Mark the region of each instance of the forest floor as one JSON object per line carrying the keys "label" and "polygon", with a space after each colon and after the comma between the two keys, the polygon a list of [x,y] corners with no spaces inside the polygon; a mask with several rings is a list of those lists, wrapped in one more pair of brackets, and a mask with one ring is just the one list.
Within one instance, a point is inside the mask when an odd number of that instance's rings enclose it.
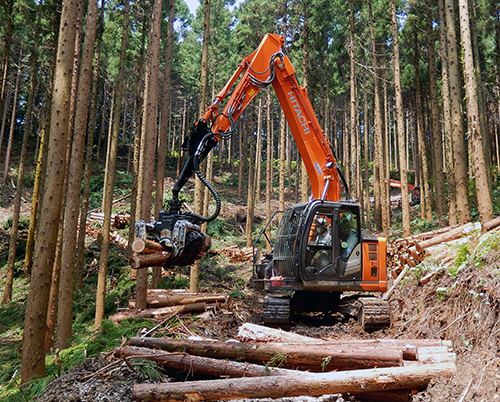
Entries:
{"label": "forest floor", "polygon": [[[341,339],[348,343],[350,339],[387,338],[438,338],[452,340],[454,349],[457,354],[457,373],[450,379],[438,378],[424,391],[414,395],[411,400],[420,402],[435,401],[439,402],[460,401],[491,401],[500,400],[498,385],[500,381],[500,302],[500,252],[497,247],[478,261],[466,266],[456,276],[442,270],[432,281],[422,286],[418,280],[422,273],[419,269],[413,271],[391,298],[392,324],[390,328],[371,334],[365,333],[356,321],[341,322],[337,317],[305,317],[290,328],[291,332],[323,339]],[[213,314],[197,319],[189,318],[178,319],[182,322],[173,328],[169,324],[161,328],[153,336],[177,337],[194,335],[214,339],[226,340],[236,337],[239,326],[245,322],[262,323],[259,308],[262,297],[250,285],[250,263],[228,264],[214,255],[216,269],[205,269],[202,274],[206,290],[225,291],[233,295],[233,301],[228,307]],[[83,365],[58,378],[51,383],[43,395],[38,398],[38,402],[98,401],[119,402],[130,401],[132,384],[151,381],[151,378],[132,370],[123,363],[117,367],[108,365],[115,360],[109,352],[107,355],[86,360]],[[345,401],[339,394],[318,398],[304,397],[283,399],[289,401]],[[189,377],[186,372],[178,375],[160,381],[184,381]],[[158,323],[151,321],[151,328]],[[96,374],[99,369],[104,369],[100,374]]]}

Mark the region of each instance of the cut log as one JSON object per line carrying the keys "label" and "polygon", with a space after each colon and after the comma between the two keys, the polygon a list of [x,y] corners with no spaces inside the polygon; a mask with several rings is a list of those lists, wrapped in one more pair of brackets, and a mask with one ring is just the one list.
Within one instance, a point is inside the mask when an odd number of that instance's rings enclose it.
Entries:
{"label": "cut log", "polygon": [[421,278],[419,281],[421,284],[425,284],[429,282],[437,273],[437,271],[432,271],[434,272],[430,272]]}
{"label": "cut log", "polygon": [[183,353],[173,353],[141,347],[126,346],[115,349],[115,356],[123,358],[144,358],[155,362],[165,367],[190,373],[194,373],[219,377],[228,377],[232,378],[249,377],[306,375],[308,374],[301,371],[291,370],[248,363],[216,359],[205,357],[195,356]]}
{"label": "cut log", "polygon": [[294,343],[294,339],[287,340],[287,336],[294,337],[300,337],[299,342],[314,342],[319,344],[342,345],[355,345],[369,347],[380,345],[389,348],[396,345],[396,348],[405,347],[408,345],[412,345],[420,347],[447,346],[448,351],[452,351],[452,342],[448,340],[443,340],[438,338],[424,339],[405,339],[401,338],[397,339],[358,339],[349,339],[327,340],[308,337],[290,332],[250,323],[245,323],[239,327],[239,332],[245,335],[244,339],[239,339],[243,341],[259,341],[260,337],[259,332],[272,334],[275,342],[289,342]]}
{"label": "cut log", "polygon": [[143,254],[135,255],[131,257],[129,263],[133,269],[137,269],[150,267],[163,266],[168,260],[170,253],[166,252],[159,252],[161,253]]}
{"label": "cut log", "polygon": [[485,231],[489,231],[494,229],[500,227],[500,217],[496,217],[496,218],[484,223],[483,228]]}
{"label": "cut log", "polygon": [[449,351],[448,347],[444,346],[429,346],[425,347],[419,347],[419,361],[425,364],[434,363],[438,363],[455,362],[456,358],[456,354]]}
{"label": "cut log", "polygon": [[174,294],[179,295],[179,294],[188,295],[197,295],[200,293],[192,293],[184,289],[148,289],[146,294],[165,295],[170,295]]}
{"label": "cut log", "polygon": [[384,300],[389,300],[392,294],[397,287],[401,282],[410,268],[410,265],[406,265],[406,266],[401,272],[398,276],[389,290],[384,294],[383,299]]}
{"label": "cut log", "polygon": [[321,341],[320,339],[308,337],[297,334],[279,329],[270,328],[265,326],[249,323],[245,323],[239,327],[237,338],[242,341],[271,342],[316,342]]}
{"label": "cut log", "polygon": [[164,247],[160,244],[156,242],[147,239],[141,238],[136,238],[132,244],[132,250],[137,253],[156,253],[166,251]]}
{"label": "cut log", "polygon": [[[194,304],[199,303],[216,304],[221,305],[226,303],[230,301],[230,297],[222,295],[218,296],[214,295],[199,296],[197,297],[195,296],[175,298],[165,300],[159,299],[153,296],[147,295],[147,308],[159,308],[180,305]],[[129,302],[129,309],[135,309],[135,299],[131,299]]]}
{"label": "cut log", "polygon": [[320,374],[311,374],[294,377],[292,381],[286,376],[232,379],[153,384],[138,384],[133,387],[132,399],[140,401],[160,402],[189,401],[213,401],[249,398],[276,398],[300,396],[319,396],[327,394],[346,393],[363,393],[404,389],[424,389],[435,377],[450,377],[456,372],[456,366],[450,363],[440,364],[404,367],[399,367],[344,371]]}
{"label": "cut log", "polygon": [[468,223],[458,227],[449,231],[433,237],[427,240],[420,242],[420,245],[423,249],[445,242],[460,238],[461,237],[466,236],[470,233],[475,230],[480,230],[480,223]]}
{"label": "cut log", "polygon": [[405,238],[396,239],[393,243],[399,243],[405,241],[412,241],[410,240],[419,241],[424,241],[444,233],[446,233],[458,227],[458,225],[454,225],[452,226],[446,227],[433,230],[434,231],[425,232],[407,237]]}
{"label": "cut log", "polygon": [[167,307],[155,309],[135,310],[131,310],[119,312],[108,317],[110,321],[117,323],[129,318],[151,318],[162,319],[179,314],[189,314],[198,313],[206,311],[207,307],[206,303],[199,303],[195,304],[191,304],[178,306]]}
{"label": "cut log", "polygon": [[296,344],[236,342],[226,342],[202,340],[179,340],[152,338],[142,338],[134,337],[130,339],[130,345],[161,349],[173,352],[181,351],[200,356],[219,358],[243,359],[250,362],[263,362],[286,368],[310,370],[319,372],[323,371],[356,369],[378,367],[403,366],[402,351],[380,349],[376,350],[367,348],[343,346]]}
{"label": "cut log", "polygon": [[199,294],[187,295],[170,295],[166,296],[162,295],[153,295],[149,294],[147,297],[147,303],[152,307],[161,307],[177,305],[181,305],[205,302],[206,303],[227,303],[230,299],[229,295],[221,294],[203,294]]}

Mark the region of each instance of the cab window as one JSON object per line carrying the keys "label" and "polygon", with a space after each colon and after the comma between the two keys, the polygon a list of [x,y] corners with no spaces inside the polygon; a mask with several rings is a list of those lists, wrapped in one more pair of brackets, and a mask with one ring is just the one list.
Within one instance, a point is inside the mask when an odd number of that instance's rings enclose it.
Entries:
{"label": "cab window", "polygon": [[359,237],[359,217],[357,213],[350,209],[344,208],[339,209],[339,238],[341,254],[341,258],[347,259],[360,240]]}

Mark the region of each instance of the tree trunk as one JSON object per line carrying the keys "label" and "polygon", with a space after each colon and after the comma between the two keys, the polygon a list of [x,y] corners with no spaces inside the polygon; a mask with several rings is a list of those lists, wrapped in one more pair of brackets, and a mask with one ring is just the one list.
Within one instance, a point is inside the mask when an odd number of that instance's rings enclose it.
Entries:
{"label": "tree trunk", "polygon": [[[135,113],[134,124],[134,144],[132,181],[131,185],[132,189],[130,211],[129,240],[129,245],[131,245],[135,237],[135,222],[139,219],[137,206],[139,199],[139,160],[141,137],[142,116],[140,112],[142,110],[143,100],[142,96],[143,82],[143,75],[144,55],[147,29],[146,28],[146,14],[144,14],[142,27],[143,27],[141,42],[141,46],[138,63],[137,82],[135,94],[135,102],[134,107]],[[130,247],[126,252],[129,257],[132,253]],[[132,270],[132,277],[135,277],[137,273]]]}
{"label": "tree trunk", "polygon": [[207,307],[206,303],[195,303],[191,304],[182,305],[152,309],[141,309],[132,311],[128,310],[111,315],[108,319],[114,323],[118,323],[126,319],[133,318],[146,318],[165,319],[169,319],[175,316],[183,314],[189,314],[202,313],[206,311]]}
{"label": "tree trunk", "polygon": [[255,182],[254,186],[255,196],[255,203],[260,203],[261,193],[261,173],[262,145],[262,99],[259,99],[258,109],[257,131],[256,145],[255,166]]}
{"label": "tree trunk", "polygon": [[[9,63],[12,40],[12,36],[14,31],[14,13],[13,15],[14,0],[6,0],[4,4],[6,20],[6,25],[4,37],[3,42],[3,50],[2,61],[0,65],[0,111],[4,110],[4,106],[3,102],[6,97],[7,78]],[[5,122],[5,116],[2,120],[2,124]],[[2,142],[0,137],[0,151]]]}
{"label": "tree trunk", "polygon": [[54,92],[51,109],[51,132],[49,145],[45,186],[40,214],[39,237],[35,246],[35,255],[25,317],[21,366],[21,382],[26,382],[34,376],[45,377],[45,342],[47,309],[50,284],[61,211],[62,195],[61,188],[65,170],[65,156],[67,148],[68,138],[69,101],[70,97],[73,62],[72,58],[64,56],[74,54],[76,27],[74,20],[77,15],[78,1],[74,0],[63,1],[56,68],[54,82]]}
{"label": "tree trunk", "polygon": [[[211,0],[204,0],[203,40],[201,66],[200,89],[200,97],[198,107],[198,116],[200,117],[204,114],[208,101],[208,57],[209,47],[210,25],[210,12]],[[194,212],[201,215],[203,211],[203,186],[200,179],[196,175],[195,180],[194,208]],[[193,292],[197,292],[199,285],[199,261],[197,261],[191,266],[190,273],[190,290]]]}
{"label": "tree trunk", "polygon": [[451,130],[453,142],[453,151],[455,174],[456,201],[459,223],[463,224],[470,221],[470,217],[468,191],[467,155],[464,138],[462,120],[461,99],[462,99],[458,56],[456,32],[455,31],[455,21],[454,0],[445,0],[446,27],[447,29],[447,48],[450,94],[451,105],[450,109],[451,117]]}
{"label": "tree trunk", "polygon": [[395,0],[391,0],[391,15],[394,51],[395,101],[395,106],[398,144],[398,154],[401,188],[401,195],[402,217],[403,235],[406,237],[411,235],[409,201],[406,156],[406,136],[404,122],[404,114],[401,83],[400,58],[398,34],[398,27]]}
{"label": "tree trunk", "polygon": [[[455,169],[454,167],[453,148],[451,122],[451,113],[450,109],[451,105],[449,85],[449,74],[447,50],[446,46],[442,45],[440,51],[442,78],[443,127],[445,143],[445,157],[446,173],[448,188],[448,222],[450,226],[457,225],[456,200]],[[444,0],[438,0],[439,24],[440,44],[447,44],[447,35],[444,5]]]}
{"label": "tree trunk", "polygon": [[[16,254],[17,238],[18,234],[21,198],[23,187],[23,180],[29,130],[29,126],[25,126],[20,161],[17,184],[14,200],[14,214],[12,220],[12,227],[10,231],[9,246],[9,255],[7,265],[7,272],[2,303],[7,304],[11,301],[14,277],[14,266]],[[13,107],[11,130],[5,163],[4,180],[6,179],[8,172],[10,154],[13,140],[14,125],[16,112],[17,98],[18,91],[21,72],[22,52],[20,54],[15,87],[15,91]],[[33,87],[30,87],[31,92],[29,94],[31,101],[31,111],[33,106]],[[29,123],[31,119],[27,117]],[[28,103],[28,110],[30,107]],[[32,71],[33,73],[33,64]]]}
{"label": "tree trunk", "polygon": [[125,5],[122,30],[120,60],[118,72],[118,76],[116,81],[112,128],[112,132],[107,154],[107,168],[105,174],[105,187],[103,197],[103,209],[104,215],[103,230],[102,234],[103,238],[101,249],[96,296],[96,306],[94,327],[98,328],[104,318],[104,311],[106,287],[106,274],[108,262],[109,242],[113,193],[116,169],[121,111],[123,92],[123,86],[125,71],[125,61],[128,38],[129,10],[129,1],[125,0]]}
{"label": "tree trunk", "polygon": [[62,241],[61,271],[59,293],[60,306],[58,310],[58,317],[57,346],[60,351],[69,346],[68,342],[72,335],[74,274],[76,256],[75,254],[79,213],[81,184],[85,141],[87,128],[88,108],[91,82],[92,66],[97,19],[97,4],[96,0],[91,0],[88,4],[85,36],[79,81],[78,96],[75,115],[75,123],[71,156],[69,168],[68,182]]}
{"label": "tree trunk", "polygon": [[164,68],[162,93],[163,95],[162,102],[160,128],[158,151],[158,162],[155,207],[155,216],[158,216],[159,211],[163,209],[163,200],[166,150],[167,146],[167,139],[169,134],[171,113],[170,114],[171,104],[171,83],[172,55],[174,42],[173,33],[173,27],[175,16],[175,0],[169,0],[168,5],[167,42],[165,46],[165,63]]}
{"label": "tree trunk", "polygon": [[354,14],[354,0],[349,0],[350,8],[350,46],[349,50],[350,62],[350,122],[351,144],[351,150],[350,154],[352,170],[351,168],[352,183],[355,182],[356,184],[353,189],[352,198],[360,198],[360,176],[358,168],[358,164],[361,154],[357,150],[358,127],[357,122],[358,118],[357,113],[357,98],[356,75],[355,52],[355,37]]}
{"label": "tree trunk", "polygon": [[115,349],[116,356],[130,360],[134,358],[145,359],[151,360],[162,366],[190,374],[199,374],[227,378],[254,377],[277,376],[286,376],[303,375],[303,373],[296,370],[283,369],[255,364],[195,356],[183,353],[171,353],[145,348],[130,346]]}
{"label": "tree trunk", "polygon": [[390,148],[389,139],[390,135],[389,131],[389,116],[390,116],[388,104],[387,80],[383,80],[382,88],[383,104],[383,115],[382,119],[383,123],[383,138],[382,142],[383,146],[383,155],[382,162],[384,178],[383,183],[383,200],[382,204],[383,208],[383,218],[385,222],[383,235],[385,238],[389,238],[389,230],[391,219],[390,181],[390,167],[389,146]]}
{"label": "tree trunk", "polygon": [[486,166],[482,137],[477,94],[476,90],[477,86],[474,68],[474,62],[473,58],[468,5],[467,1],[459,0],[460,26],[463,48],[464,58],[463,56],[467,106],[467,115],[468,119],[469,135],[472,140],[471,149],[472,155],[478,206],[481,224],[493,219],[492,202],[489,181],[489,175],[487,171]]}
{"label": "tree trunk", "polygon": [[6,90],[5,103],[4,101],[3,109],[2,118],[0,122],[0,153],[1,151],[5,132],[5,128],[7,121],[7,115],[9,107],[9,99],[11,96],[12,88],[9,86],[7,86]]}
{"label": "tree trunk", "polygon": [[[155,153],[157,126],[158,92],[158,80],[159,52],[161,29],[161,18],[162,4],[161,0],[155,0],[153,4],[153,10],[150,28],[148,44],[148,58],[146,66],[142,128],[141,141],[140,161],[139,168],[143,172],[138,175],[143,178],[139,182],[139,196],[141,201],[138,204],[141,212],[140,217],[148,223],[151,219],[151,207],[155,161]],[[137,277],[136,298],[137,308],[146,308],[146,296],[148,276],[148,270],[137,271]]]}
{"label": "tree trunk", "polygon": [[363,90],[364,94],[363,107],[363,132],[364,140],[363,144],[364,164],[364,184],[365,202],[364,206],[365,216],[365,223],[368,230],[371,230],[372,226],[371,211],[370,190],[369,177],[369,169],[368,165],[370,157],[369,152],[369,138],[370,128],[368,114],[368,104],[367,77],[366,72],[367,71],[363,70],[363,78],[364,86]]}
{"label": "tree trunk", "polygon": [[443,167],[443,145],[439,117],[438,88],[435,54],[433,27],[432,5],[430,0],[426,0],[427,28],[427,41],[430,91],[430,96],[431,106],[429,123],[432,134],[432,141],[433,177],[435,181],[435,195],[437,219],[438,219],[441,227],[445,227],[447,223],[446,216],[446,210]]}
{"label": "tree trunk", "polygon": [[382,163],[383,153],[383,134],[382,107],[380,83],[380,79],[378,75],[377,66],[378,64],[374,28],[373,24],[374,24],[371,4],[369,4],[370,24],[372,51],[372,61],[374,68],[373,79],[374,77],[374,141],[373,176],[374,200],[374,220],[377,232],[382,232],[385,228],[383,224],[382,215],[382,205],[381,205],[383,193],[382,194],[383,184],[383,167]]}
{"label": "tree trunk", "polygon": [[38,80],[37,79],[38,52],[40,36],[42,7],[43,2],[40,2],[38,10],[37,19],[34,31],[35,42],[33,48],[30,59],[30,79],[28,99],[26,107],[26,115],[18,176],[15,198],[14,199],[14,212],[12,229],[10,234],[8,267],[4,294],[2,302],[5,303],[10,302],[12,295],[12,291],[15,253],[17,242],[17,235],[20,213],[20,209],[22,193],[24,186],[23,180],[27,155],[27,148],[31,126],[34,103],[35,92]]}
{"label": "tree trunk", "polygon": [[415,90],[416,117],[418,144],[418,148],[420,157],[422,177],[421,186],[421,198],[420,203],[421,219],[428,221],[432,221],[431,198],[429,184],[427,152],[427,146],[428,142],[424,126],[424,121],[420,80],[420,70],[419,66],[420,58],[418,48],[418,42],[416,34],[415,36],[415,57],[414,61],[415,71],[415,79],[416,83]]}
{"label": "tree trunk", "polygon": [[239,139],[238,144],[238,185],[237,196],[240,200],[242,197],[242,186],[243,174],[245,163],[245,159],[243,143],[243,136],[241,128],[241,121],[238,121],[237,123],[239,127],[238,132]]}
{"label": "tree trunk", "polygon": [[[33,262],[34,241],[37,223],[38,213],[41,203],[41,198],[43,195],[43,177],[45,176],[46,164],[48,149],[48,143],[50,131],[50,118],[51,120],[50,106],[48,106],[49,110],[45,115],[42,129],[36,168],[32,199],[30,218],[30,223],[28,233],[28,237],[26,245],[26,250],[24,266],[24,276],[30,276]],[[46,106],[52,104],[53,89],[50,83],[47,92]],[[53,67],[55,64],[55,56],[53,59]]]}
{"label": "tree trunk", "polygon": [[[302,64],[303,68],[303,87],[306,92],[308,88],[309,74],[309,29],[306,16],[304,19],[304,23],[302,35],[302,50],[303,60]],[[301,164],[297,163],[297,169],[300,165],[300,202],[307,202],[309,198],[310,191],[309,190],[310,185],[310,181],[305,164],[302,158],[298,155],[299,153],[297,151],[297,159],[301,161]],[[288,173],[290,179],[291,177],[291,171],[289,168]],[[307,6],[303,13],[308,13],[308,9]],[[291,145],[288,147],[291,152],[292,148]]]}
{"label": "tree trunk", "polygon": [[[471,10],[470,25],[471,46],[473,54],[473,63],[477,84],[475,88],[476,89],[479,118],[480,123],[486,173],[490,174],[492,158],[492,153],[494,149],[492,145],[492,138],[487,125],[485,94],[484,89],[487,85],[482,78],[481,58],[479,52],[480,47],[477,32],[476,5],[474,5]],[[492,192],[490,179],[488,180],[489,192]]]}
{"label": "tree trunk", "polygon": [[255,141],[253,136],[251,136],[250,141],[249,152],[248,181],[247,197],[246,220],[245,232],[246,242],[246,247],[252,247],[252,232],[255,209],[255,193],[254,166],[256,165],[255,156],[255,150],[256,146]]}
{"label": "tree trunk", "polygon": [[15,126],[17,109],[18,97],[20,81],[21,74],[22,54],[22,49],[19,55],[19,60],[15,84],[14,94],[12,107],[11,120],[8,142],[4,162],[4,169],[3,178],[0,184],[5,185],[7,181],[9,172],[11,153],[13,144],[14,136],[14,130]]}
{"label": "tree trunk", "polygon": [[82,200],[80,213],[76,265],[75,268],[74,289],[83,289],[83,279],[85,248],[86,226],[88,210],[89,210],[90,182],[92,171],[92,161],[94,141],[94,127],[96,126],[98,93],[99,83],[99,71],[101,56],[102,38],[104,27],[104,17],[105,1],[102,1],[99,19],[99,26],[97,34],[97,39],[96,52],[93,71],[91,100],[89,112],[89,116],[87,142],[85,160],[85,167],[84,171]]}

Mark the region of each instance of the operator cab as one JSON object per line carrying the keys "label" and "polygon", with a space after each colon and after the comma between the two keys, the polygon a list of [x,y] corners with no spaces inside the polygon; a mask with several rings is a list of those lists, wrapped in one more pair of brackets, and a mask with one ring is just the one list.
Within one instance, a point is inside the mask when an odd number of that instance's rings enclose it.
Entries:
{"label": "operator cab", "polygon": [[[370,284],[370,290],[379,290],[380,280],[386,281],[385,275],[380,276],[381,259],[385,254],[385,244],[381,248],[377,237],[362,233],[361,227],[359,206],[355,203],[314,200],[307,203],[297,204],[286,209],[281,219],[272,257],[255,267],[256,282],[263,284],[266,290],[303,290],[326,291],[367,290],[365,285]],[[383,253],[378,252],[383,248]]]}

